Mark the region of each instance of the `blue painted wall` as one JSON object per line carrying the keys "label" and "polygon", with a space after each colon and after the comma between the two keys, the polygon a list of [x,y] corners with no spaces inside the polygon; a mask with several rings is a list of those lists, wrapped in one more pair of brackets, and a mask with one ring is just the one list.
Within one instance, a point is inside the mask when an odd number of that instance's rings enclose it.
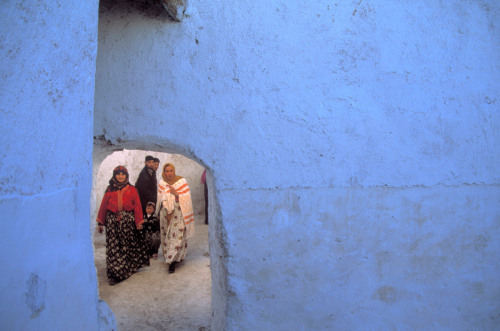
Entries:
{"label": "blue painted wall", "polygon": [[273,1],[189,2],[182,23],[171,22],[163,12],[113,1],[101,8],[97,33],[97,3],[64,4],[11,1],[2,6],[1,72],[2,160],[0,167],[3,254],[1,318],[3,328],[94,329],[102,324],[89,231],[92,135],[96,137],[94,170],[110,150],[124,148],[181,153],[194,158],[210,169],[218,222],[211,223],[211,259],[214,283],[214,329],[455,329],[497,329],[500,324],[500,245],[499,96],[499,6],[496,1],[378,2],[353,0],[342,2],[317,1],[313,3]]}
{"label": "blue painted wall", "polygon": [[225,255],[221,279],[227,279],[227,329],[470,329],[499,327],[499,240],[500,203],[499,138],[499,66],[498,5],[495,1],[471,2],[344,1],[288,2],[281,1],[222,3],[202,2],[189,3],[183,23],[174,23],[119,4],[101,12],[96,82],[95,135],[103,135],[117,147],[166,147],[196,157],[214,172],[221,228],[215,241],[223,243],[223,254],[213,253],[212,258]]}
{"label": "blue painted wall", "polygon": [[97,49],[97,2],[68,1],[61,3],[54,1],[4,1],[0,8],[0,59],[0,119],[2,127],[0,173],[1,246],[0,261],[2,268],[0,280],[0,330],[97,330],[99,326],[99,308],[96,279],[89,227],[89,201],[92,173],[92,128],[95,64]]}

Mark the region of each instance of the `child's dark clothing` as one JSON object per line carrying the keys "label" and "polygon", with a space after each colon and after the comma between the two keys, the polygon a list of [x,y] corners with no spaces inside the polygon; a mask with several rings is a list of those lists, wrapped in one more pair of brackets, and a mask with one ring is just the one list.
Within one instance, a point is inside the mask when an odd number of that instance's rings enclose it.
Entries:
{"label": "child's dark clothing", "polygon": [[150,256],[157,254],[161,243],[160,230],[160,226],[159,221],[154,214],[148,215],[144,213],[144,222],[143,227],[145,235],[145,239],[147,252]]}

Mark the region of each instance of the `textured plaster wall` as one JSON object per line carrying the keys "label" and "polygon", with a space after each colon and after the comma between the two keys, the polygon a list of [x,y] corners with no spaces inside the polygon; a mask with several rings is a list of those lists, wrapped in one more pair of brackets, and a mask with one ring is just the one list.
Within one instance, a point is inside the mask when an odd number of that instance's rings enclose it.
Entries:
{"label": "textured plaster wall", "polygon": [[97,1],[2,1],[0,8],[0,94],[1,151],[0,172],[1,247],[0,262],[2,269],[0,280],[0,330],[96,330],[106,322],[106,305],[99,304],[88,220],[90,216],[89,194],[91,190],[92,168],[92,129],[95,63],[97,52]]}
{"label": "textured plaster wall", "polygon": [[210,226],[214,329],[244,330],[313,329],[497,329],[500,325],[500,192],[499,150],[499,4],[495,1],[399,2],[352,1],[335,2],[245,1],[233,2],[189,1],[182,23],[175,23],[154,7],[115,1],[101,1],[94,124],[95,156],[111,147],[174,152],[196,159],[210,170],[216,220]]}

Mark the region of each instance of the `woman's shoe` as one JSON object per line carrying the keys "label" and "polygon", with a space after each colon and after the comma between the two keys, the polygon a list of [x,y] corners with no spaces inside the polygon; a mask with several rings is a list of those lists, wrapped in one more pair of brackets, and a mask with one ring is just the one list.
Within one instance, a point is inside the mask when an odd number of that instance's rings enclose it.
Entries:
{"label": "woman's shoe", "polygon": [[169,273],[174,273],[175,271],[176,262],[175,261],[173,262],[169,265]]}
{"label": "woman's shoe", "polygon": [[109,281],[109,285],[110,285],[112,286],[117,284],[118,282],[116,279],[112,278],[110,278]]}

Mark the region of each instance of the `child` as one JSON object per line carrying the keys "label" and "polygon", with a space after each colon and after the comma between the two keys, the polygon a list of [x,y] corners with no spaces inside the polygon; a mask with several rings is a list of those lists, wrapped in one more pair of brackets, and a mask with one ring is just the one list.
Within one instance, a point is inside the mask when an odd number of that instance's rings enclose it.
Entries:
{"label": "child", "polygon": [[149,201],[146,206],[146,212],[144,215],[144,222],[143,226],[145,235],[145,239],[147,252],[150,257],[157,258],[158,254],[158,250],[160,246],[161,241],[160,234],[160,226],[159,221],[155,215],[155,203]]}

